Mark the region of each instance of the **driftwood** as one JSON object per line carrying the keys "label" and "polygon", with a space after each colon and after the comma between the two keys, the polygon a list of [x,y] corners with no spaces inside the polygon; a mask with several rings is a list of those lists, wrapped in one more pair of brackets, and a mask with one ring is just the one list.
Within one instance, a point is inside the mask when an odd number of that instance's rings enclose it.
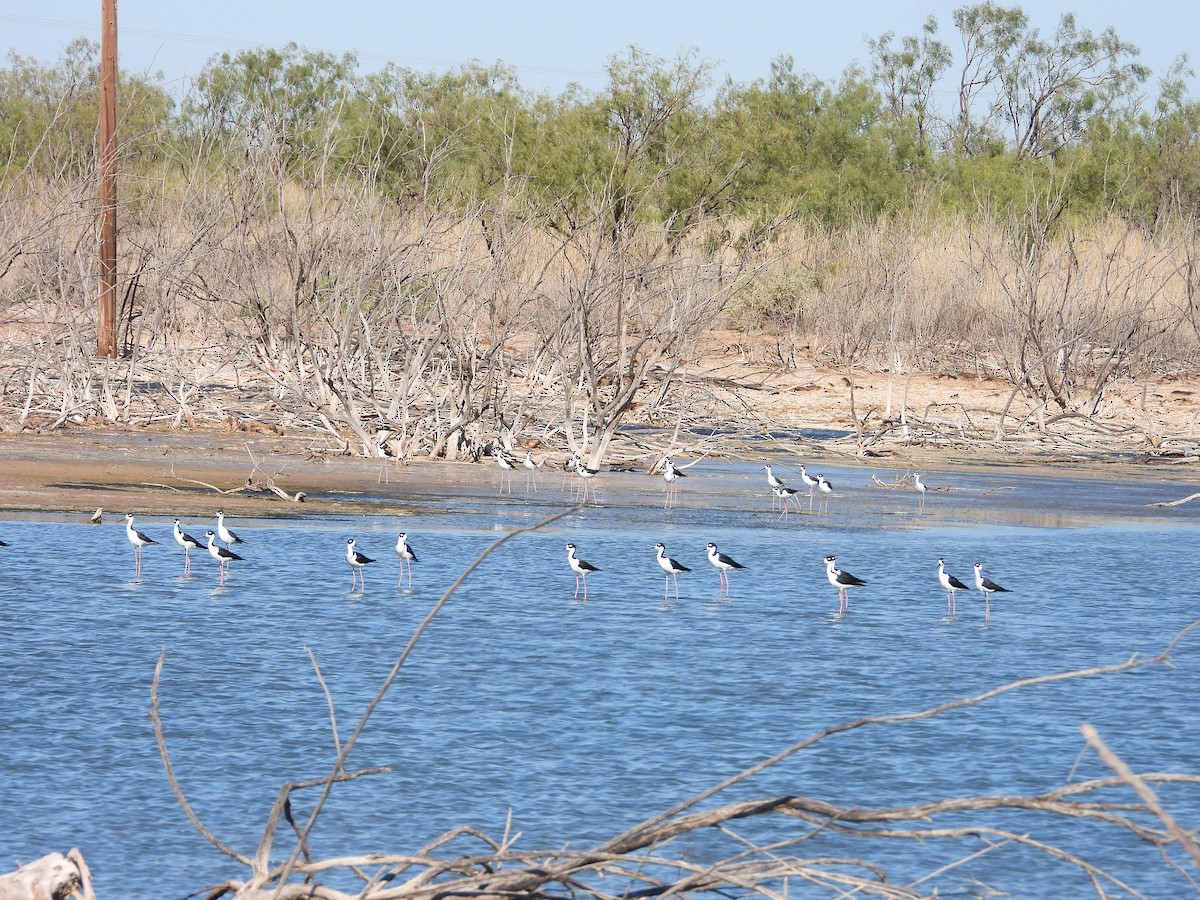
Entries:
{"label": "driftwood", "polygon": [[1178,506],[1189,502],[1200,497],[1200,492],[1197,492],[1180,499],[1173,501],[1164,501],[1147,504],[1148,507],[1156,507],[1161,508]]}
{"label": "driftwood", "polygon": [[[1116,775],[1068,784],[1037,794],[951,797],[894,807],[845,806],[832,800],[795,795],[762,797],[706,807],[708,801],[782,761],[842,733],[920,720],[989,701],[1009,692],[1075,679],[1109,676],[1149,666],[1169,666],[1177,644],[1200,624],[1200,619],[1181,630],[1158,655],[1102,666],[1025,678],[918,712],[867,717],[825,728],[667,810],[591,848],[520,851],[508,830],[499,840],[468,827],[453,828],[417,850],[321,859],[313,855],[308,840],[333,785],[383,770],[345,771],[342,765],[424,630],[466,577],[495,547],[522,532],[535,529],[577,509],[578,505],[527,528],[510,532],[487,548],[438,601],[414,633],[348,740],[339,742],[328,689],[317,669],[331,712],[336,760],[326,778],[283,785],[268,815],[257,849],[243,853],[219,841],[206,829],[187,802],[172,769],[160,716],[157,690],[166,654],[160,658],[153,682],[151,715],[170,786],[191,822],[224,853],[249,870],[246,877],[232,877],[206,892],[209,899],[230,896],[243,900],[318,898],[329,900],[435,900],[446,897],[611,900],[613,883],[622,898],[649,898],[705,891],[783,900],[791,885],[814,886],[831,896],[862,895],[908,900],[938,896],[935,879],[947,870],[1012,844],[1026,847],[1082,872],[1102,899],[1115,892],[1136,897],[1145,896],[1108,869],[1105,858],[1085,858],[1037,835],[1035,827],[997,827],[987,816],[999,812],[1036,812],[1039,819],[1087,821],[1093,827],[1116,829],[1154,847],[1161,860],[1195,884],[1200,857],[1194,833],[1183,828],[1153,792],[1154,784],[1191,785],[1200,791],[1200,775],[1170,772],[1135,772],[1114,754],[1090,725],[1083,728],[1084,738]],[[892,879],[886,866],[869,858],[804,855],[803,849],[814,836],[829,832],[852,835],[862,840],[967,844],[959,858],[916,878]],[[699,862],[691,851],[670,852],[672,842],[698,831],[724,836],[731,848],[718,858]],[[786,823],[769,843],[757,843],[734,828],[737,822],[771,815]],[[321,793],[303,827],[289,816],[293,792],[319,788]],[[280,825],[286,821],[296,838],[290,857],[282,864],[272,862]],[[322,875],[357,875],[362,884],[352,894],[321,883]]]}
{"label": "driftwood", "polygon": [[73,848],[65,855],[56,851],[22,866],[12,873],[0,875],[0,900],[64,900],[70,896],[79,900],[95,900],[91,885],[90,873],[79,849]]}

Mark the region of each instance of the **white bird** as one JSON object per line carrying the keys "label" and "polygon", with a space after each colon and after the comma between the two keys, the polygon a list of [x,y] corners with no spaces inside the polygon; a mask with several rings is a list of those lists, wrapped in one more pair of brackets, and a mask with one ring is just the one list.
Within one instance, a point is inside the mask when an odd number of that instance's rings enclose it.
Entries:
{"label": "white bird", "polygon": [[500,493],[504,493],[506,482],[508,487],[508,492],[512,493],[512,478],[511,474],[514,468],[513,463],[499,447],[496,447],[492,453],[497,462],[498,466],[501,471],[500,488]]}
{"label": "white bird", "polygon": [[728,597],[730,586],[728,572],[734,569],[742,569],[747,568],[727,555],[718,551],[717,546],[710,541],[706,547],[709,562],[719,571],[719,592]]}
{"label": "white bird", "polygon": [[922,506],[923,505],[928,488],[921,480],[921,473],[913,472],[913,480],[915,489],[919,492]]}
{"label": "white bird", "polygon": [[686,477],[686,473],[675,467],[670,456],[664,458],[662,466],[662,476],[667,485],[666,497],[664,503],[664,508],[670,508],[674,503],[677,498],[677,481],[679,478]]}
{"label": "white bird", "polygon": [[190,573],[190,549],[199,549],[204,546],[200,541],[182,531],[180,521],[177,517],[174,521],[173,532],[175,542],[184,549],[185,557],[184,574]]}
{"label": "white bird", "polygon": [[540,466],[533,458],[530,451],[527,451],[523,460],[522,465],[526,472],[526,477],[527,481],[526,488],[526,492],[529,493],[531,483],[534,494],[538,492],[538,487],[537,470]]}
{"label": "white bird", "polygon": [[[770,466],[763,466],[767,471],[767,484],[770,488],[773,497],[778,498],[783,496],[779,491],[781,487],[788,487],[781,480],[775,477],[775,473],[770,470]],[[770,504],[770,508],[775,509],[776,503],[774,499]],[[791,492],[796,494],[796,491]]]}
{"label": "white bird", "polygon": [[361,581],[361,590],[365,593],[365,579],[362,574],[365,566],[375,561],[359,551],[355,547],[356,541],[352,538],[347,540],[346,558],[352,570],[352,585],[351,590],[352,592],[357,581]]}
{"label": "white bird", "polygon": [[590,494],[594,495],[594,491],[590,487],[589,481],[596,476],[599,470],[590,468],[584,465],[580,459],[576,458],[575,470],[580,479],[583,486],[582,497],[582,502],[586,502]]}
{"label": "white bird", "polygon": [[127,537],[135,552],[135,578],[140,579],[142,563],[142,549],[146,546],[159,543],[133,527],[134,516],[126,513],[126,525]]}
{"label": "white bird", "polygon": [[92,515],[89,520],[89,524],[102,524],[103,508],[99,507]]}
{"label": "white bird", "polygon": [[982,563],[978,562],[974,564],[975,581],[978,590],[983,593],[985,604],[985,622],[990,622],[990,594],[998,592],[1010,592],[1005,588],[993,581],[982,574],[983,567]]}
{"label": "white bird", "polygon": [[223,585],[227,573],[228,565],[231,561],[242,561],[242,557],[226,547],[218,547],[215,542],[218,536],[211,530],[206,532],[208,550],[213,559],[219,563],[219,584]]}
{"label": "white bird", "polygon": [[839,603],[839,614],[848,611],[849,603],[849,590],[854,587],[863,586],[867,583],[847,571],[836,568],[836,557],[832,555],[825,557],[828,579],[833,586],[838,589]]}
{"label": "white bird", "polygon": [[833,492],[833,485],[827,480],[823,474],[817,474],[817,490],[827,496],[821,500],[821,507],[827,509],[828,498]]}
{"label": "white bird", "polygon": [[804,465],[799,466],[802,482],[809,488],[810,500],[812,499],[814,493],[814,489],[819,485],[819,478],[808,474]]}
{"label": "white bird", "polygon": [[235,533],[224,525],[224,515],[223,511],[217,511],[217,528],[216,532],[220,540],[228,547],[236,543],[243,543],[244,541]]}
{"label": "white bird", "polygon": [[966,585],[954,576],[945,571],[943,558],[939,558],[937,562],[937,573],[940,584],[947,593],[947,606],[948,616],[956,616],[956,592],[960,590],[970,590]]}
{"label": "white bird", "polygon": [[563,470],[564,474],[560,490],[565,491],[570,474],[575,473],[580,461],[578,455],[573,451],[563,465]]}
{"label": "white bird", "polygon": [[577,550],[575,543],[567,543],[565,546],[568,564],[576,576],[575,592],[574,596],[578,597],[581,581],[585,600],[587,599],[587,583],[586,578],[588,573],[599,571],[598,567],[578,558],[576,554]]}
{"label": "white bird", "polygon": [[[783,501],[782,511],[781,516],[785,521],[793,498],[799,492],[795,489],[781,484],[771,490],[774,497]],[[776,505],[776,501],[773,500],[773,509]]]}
{"label": "white bird", "polygon": [[677,575],[681,573],[690,572],[692,570],[666,555],[664,543],[659,542],[655,545],[657,553],[657,561],[666,576],[664,586],[664,600],[668,599],[667,590],[673,577],[674,578],[676,599],[679,599]]}
{"label": "white bird", "polygon": [[409,585],[410,589],[412,585],[412,563],[419,561],[414,551],[407,541],[408,534],[405,531],[399,534],[395,548],[396,553],[400,559],[400,580],[403,581],[406,560],[407,564]]}

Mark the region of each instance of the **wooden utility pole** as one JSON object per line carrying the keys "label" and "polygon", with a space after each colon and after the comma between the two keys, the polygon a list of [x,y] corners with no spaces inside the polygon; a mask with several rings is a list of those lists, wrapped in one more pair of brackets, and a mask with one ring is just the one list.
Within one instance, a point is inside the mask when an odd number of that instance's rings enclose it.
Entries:
{"label": "wooden utility pole", "polygon": [[116,111],[117,79],[117,0],[102,0],[102,29],[100,77],[99,144],[99,270],[98,357],[117,357],[117,338],[115,292],[116,282],[116,176],[117,172]]}

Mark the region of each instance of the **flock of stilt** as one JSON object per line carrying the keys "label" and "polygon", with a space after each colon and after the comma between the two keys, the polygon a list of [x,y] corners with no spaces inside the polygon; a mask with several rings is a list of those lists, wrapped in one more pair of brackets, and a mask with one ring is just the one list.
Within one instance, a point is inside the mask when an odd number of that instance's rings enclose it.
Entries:
{"label": "flock of stilt", "polygon": [[[849,590],[866,585],[865,581],[836,566],[836,557],[825,557],[828,580],[838,591],[840,614],[849,610]],[[488,449],[501,471],[500,491],[511,491],[511,473],[519,467],[535,479],[539,465],[528,452],[520,464],[497,446]],[[790,487],[775,475],[770,464],[764,466],[774,506],[785,519],[794,501],[799,509],[801,489]],[[714,543],[707,544],[708,561],[718,570],[720,595],[729,596],[729,571],[746,568],[727,554],[719,552]],[[678,575],[692,570],[666,554],[664,544],[655,544],[658,563],[665,575],[664,599],[668,598],[672,582],[678,599]],[[600,569],[577,556],[578,548],[571,542],[566,547],[568,564],[576,577],[575,596],[587,596],[587,575]],[[688,474],[667,455],[661,462],[660,473],[667,486],[664,507],[669,509],[677,501],[678,481]],[[799,465],[799,475],[809,492],[810,508],[814,497],[821,497],[822,509],[833,492],[833,484],[822,474],[810,474],[804,465]],[[957,616],[956,597],[957,591],[970,589],[961,580],[945,571],[944,560],[938,559],[937,578],[947,596],[947,615]],[[1008,590],[982,574],[983,565],[977,562],[974,566],[976,588],[984,595],[985,620],[990,620],[990,595]],[[590,481],[598,471],[585,467],[577,455],[572,454],[563,468],[567,473],[574,472],[581,480],[581,498],[586,501],[590,493]],[[923,505],[928,490],[919,473],[913,473],[913,484]]]}
{"label": "flock of stilt", "polygon": [[[244,541],[226,525],[223,511],[217,511],[215,529],[206,530],[206,541],[200,541],[183,531],[179,518],[174,519],[173,538],[184,551],[184,574],[191,570],[190,551],[205,549],[218,564],[218,583],[223,586],[231,563],[244,560],[231,547]],[[836,565],[836,557],[828,556],[824,559],[828,581],[838,592],[840,615],[849,609],[849,592],[868,583]],[[719,573],[719,596],[728,597],[730,589],[729,572],[747,568],[710,542],[706,548],[708,561]],[[657,563],[664,574],[664,600],[669,599],[672,582],[677,601],[679,597],[678,576],[693,570],[668,556],[663,542],[655,545]],[[566,563],[575,576],[575,596],[587,597],[587,575],[600,571],[598,567],[580,558],[575,543],[566,543]],[[345,557],[352,574],[351,590],[365,590],[364,568],[375,561],[357,548],[355,538],[347,541]],[[956,616],[956,594],[971,588],[946,570],[944,559],[937,559],[937,578],[947,597],[947,615]],[[135,554],[135,577],[140,579],[143,548],[160,543],[134,527],[134,515],[126,514],[126,534]],[[799,492],[774,474],[770,465],[765,465],[767,480],[778,509],[781,501],[783,517]],[[405,533],[400,533],[394,548],[400,562],[400,581],[404,582],[406,567],[408,584],[412,587],[412,563],[419,561]],[[975,587],[984,596],[985,620],[990,620],[990,596],[1008,590],[984,575],[983,564],[976,562],[974,566]],[[668,455],[662,462],[661,471],[667,487],[666,507],[674,504],[678,479],[687,476]],[[802,464],[799,469],[801,479],[809,489],[810,503],[815,496],[829,496],[834,490],[823,474],[810,475]],[[589,482],[598,472],[583,465],[578,456],[572,455],[564,467],[568,473],[572,471],[580,478],[582,498],[586,500],[590,493]],[[503,473],[509,473],[518,465],[497,448],[492,453]],[[923,503],[928,489],[916,472],[912,478]],[[539,467],[528,453],[521,466],[533,473]],[[102,511],[98,510],[91,520],[98,523]]]}

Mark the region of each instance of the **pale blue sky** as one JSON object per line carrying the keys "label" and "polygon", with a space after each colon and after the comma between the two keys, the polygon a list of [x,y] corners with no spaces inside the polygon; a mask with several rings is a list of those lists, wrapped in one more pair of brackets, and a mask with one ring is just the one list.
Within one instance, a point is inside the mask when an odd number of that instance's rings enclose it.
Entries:
{"label": "pale blue sky", "polygon": [[[695,46],[702,58],[716,61],[719,74],[743,83],[768,75],[770,59],[781,52],[794,56],[797,70],[835,80],[850,61],[866,62],[865,39],[892,30],[898,35],[917,33],[928,14],[937,15],[942,40],[961,53],[950,13],[967,2],[912,2],[908,0],[864,0],[860,2],[784,2],[780,0],[668,0],[605,0],[586,5],[567,2],[538,3],[527,0],[446,3],[375,0],[237,0],[118,0],[119,49],[124,70],[161,72],[176,95],[213,54],[257,46],[280,46],[291,40],[311,49],[359,52],[362,70],[376,70],[388,60],[420,70],[441,70],[473,60],[489,63],[499,60],[515,67],[523,87],[557,93],[571,80],[590,90],[603,87],[605,60],[631,44],[669,59],[682,48]],[[1157,95],[1157,80],[1181,52],[1200,65],[1200,4],[1192,0],[1090,0],[1071,3],[1006,3],[1022,7],[1042,33],[1050,32],[1063,12],[1075,12],[1079,25],[1098,33],[1110,26],[1142,51],[1141,60],[1154,71],[1146,92]],[[82,34],[99,41],[100,0],[0,0],[0,47],[48,63],[57,58],[66,42]]]}

